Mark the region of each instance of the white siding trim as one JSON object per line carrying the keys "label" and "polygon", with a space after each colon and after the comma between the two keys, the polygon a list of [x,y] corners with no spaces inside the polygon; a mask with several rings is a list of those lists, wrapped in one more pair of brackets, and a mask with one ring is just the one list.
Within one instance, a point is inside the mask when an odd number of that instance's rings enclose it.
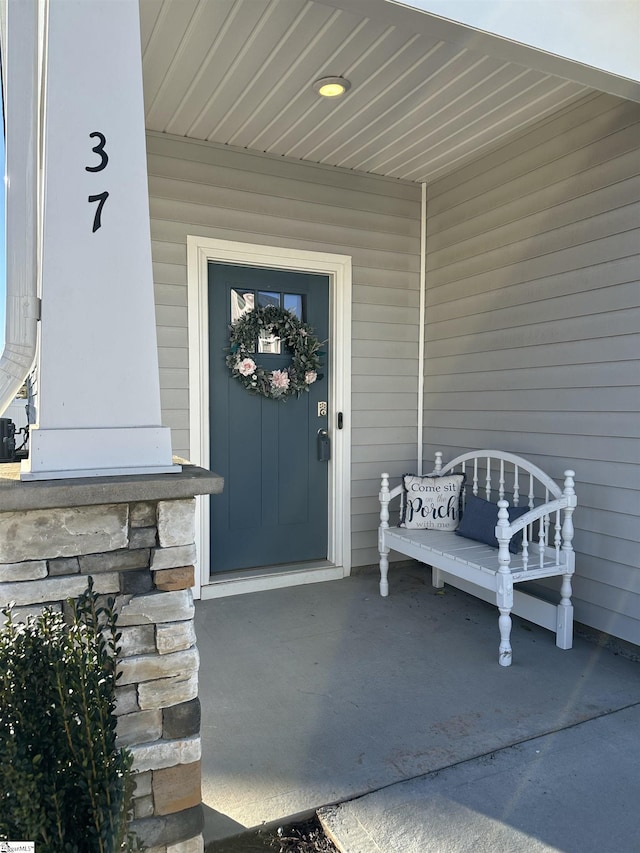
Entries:
{"label": "white siding trim", "polygon": [[[351,311],[352,264],[350,256],[253,244],[194,236],[187,236],[190,399],[190,457],[193,462],[206,468],[210,465],[209,442],[209,405],[207,269],[209,261],[299,271],[327,275],[330,282],[330,337],[333,342],[332,358],[330,364],[330,394],[329,409],[335,417],[330,429],[332,441],[332,458],[329,470],[329,490],[330,502],[328,560],[343,578],[351,573],[351,517],[350,506],[351,484]],[[196,539],[199,556],[198,584],[194,592],[199,597],[202,587],[211,584],[205,567],[209,567],[209,497],[199,497],[196,518]],[[343,430],[337,430],[337,412],[343,412]],[[318,581],[317,572],[309,571],[308,582]],[[222,584],[216,581],[217,595],[225,594]],[[274,575],[273,584],[282,586],[281,575]],[[230,581],[229,588],[239,592],[238,585]]]}
{"label": "white siding trim", "polygon": [[423,456],[424,436],[423,432],[424,414],[424,388],[425,366],[425,322],[426,284],[427,194],[427,184],[422,182],[421,187],[420,255],[420,300],[418,370],[418,397],[417,414],[418,418],[417,431],[417,471],[421,476],[423,472]]}

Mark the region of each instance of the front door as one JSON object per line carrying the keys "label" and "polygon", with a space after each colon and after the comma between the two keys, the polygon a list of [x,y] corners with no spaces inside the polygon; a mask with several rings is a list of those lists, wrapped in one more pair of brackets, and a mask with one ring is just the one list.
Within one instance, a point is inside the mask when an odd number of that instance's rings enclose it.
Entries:
{"label": "front door", "polygon": [[[319,450],[318,432],[327,428],[329,357],[329,280],[327,276],[276,270],[208,263],[210,353],[210,456],[212,469],[224,477],[224,492],[211,499],[211,573],[261,567],[265,568],[327,559],[328,536],[328,461]],[[253,306],[277,305],[295,313],[298,318],[312,326],[319,341],[325,341],[322,374],[307,393],[281,401],[250,394],[231,374],[226,362],[230,323]],[[255,360],[269,371],[285,367],[291,359],[287,351],[255,353]]]}

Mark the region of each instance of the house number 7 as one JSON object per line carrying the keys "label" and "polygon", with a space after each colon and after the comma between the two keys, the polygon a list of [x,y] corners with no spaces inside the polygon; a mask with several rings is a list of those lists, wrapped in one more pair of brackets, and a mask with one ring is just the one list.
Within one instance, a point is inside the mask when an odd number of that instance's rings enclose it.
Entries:
{"label": "house number 7", "polygon": [[[85,166],[86,171],[91,172],[99,172],[105,169],[108,163],[109,159],[108,155],[105,149],[106,143],[106,137],[100,132],[96,131],[89,134],[89,139],[98,139],[97,143],[91,150],[100,157],[100,161],[97,165]],[[88,203],[98,203],[94,218],[92,232],[94,233],[102,226],[101,219],[102,211],[109,194],[108,190],[98,194],[88,196]]]}

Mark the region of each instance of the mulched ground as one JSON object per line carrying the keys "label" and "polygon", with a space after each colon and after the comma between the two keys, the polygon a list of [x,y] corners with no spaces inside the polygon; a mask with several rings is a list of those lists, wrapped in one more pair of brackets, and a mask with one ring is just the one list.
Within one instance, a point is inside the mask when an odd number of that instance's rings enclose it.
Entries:
{"label": "mulched ground", "polygon": [[316,817],[304,822],[268,831],[258,831],[207,845],[205,853],[265,853],[269,851],[273,853],[340,853],[326,836]]}

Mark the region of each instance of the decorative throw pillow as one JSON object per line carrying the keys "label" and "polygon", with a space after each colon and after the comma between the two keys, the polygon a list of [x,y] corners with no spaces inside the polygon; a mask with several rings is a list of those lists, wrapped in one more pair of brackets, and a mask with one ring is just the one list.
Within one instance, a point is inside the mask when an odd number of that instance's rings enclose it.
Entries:
{"label": "decorative throw pillow", "polygon": [[[462,537],[481,542],[495,548],[499,547],[495,534],[498,518],[498,505],[471,494],[467,496],[461,522],[458,528],[455,532]],[[509,552],[516,554],[520,552],[522,545],[522,531],[518,531],[509,542]],[[529,511],[529,507],[513,507],[508,508],[509,521],[513,522]]]}
{"label": "decorative throw pillow", "polygon": [[403,496],[400,526],[409,529],[433,529],[452,531],[457,528],[460,518],[461,495],[465,479],[465,474],[452,474],[439,477],[405,474],[403,478]]}

